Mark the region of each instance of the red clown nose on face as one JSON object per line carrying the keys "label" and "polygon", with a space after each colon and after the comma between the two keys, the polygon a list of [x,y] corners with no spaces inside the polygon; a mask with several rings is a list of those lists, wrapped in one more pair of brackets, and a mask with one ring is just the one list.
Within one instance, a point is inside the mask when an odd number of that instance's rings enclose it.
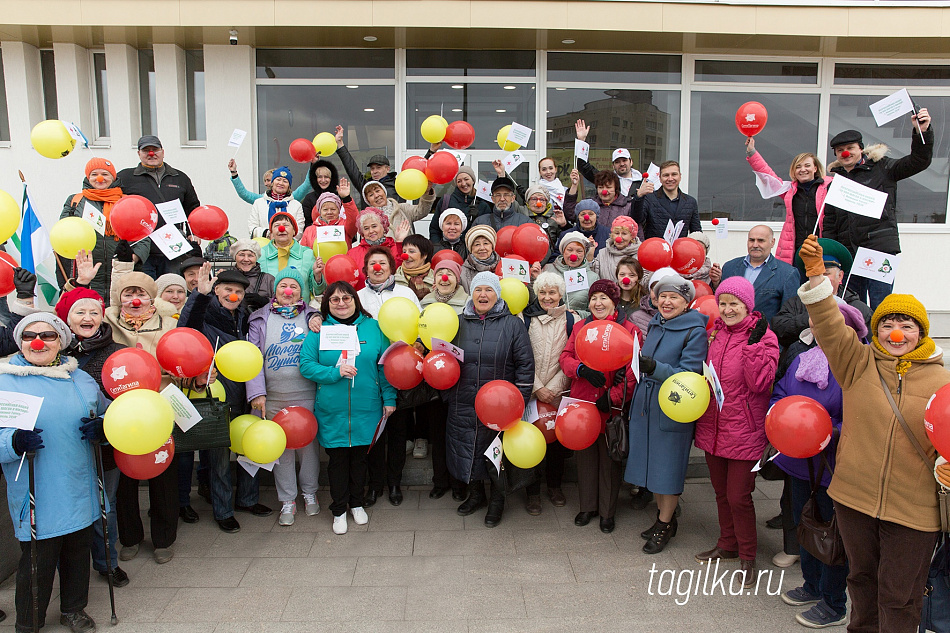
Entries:
{"label": "red clown nose on face", "polygon": [[569,257],[569,259],[571,262],[575,262],[579,259],[578,258],[577,254],[573,254],[573,252]]}
{"label": "red clown nose on face", "polygon": [[442,274],[441,277],[441,281],[446,282],[450,281],[449,280],[449,276],[446,274]]}
{"label": "red clown nose on face", "polygon": [[285,288],[284,287],[283,293],[284,295],[289,297],[293,295],[293,289],[289,287]]}
{"label": "red clown nose on face", "polygon": [[628,285],[631,283],[631,279],[628,277],[624,277],[621,281],[623,285]]}
{"label": "red clown nose on face", "polygon": [[372,265],[372,267],[375,272],[380,272],[382,268],[380,264],[376,263]]}
{"label": "red clown nose on face", "polygon": [[842,159],[843,158],[848,158],[852,155],[851,154],[848,150],[843,150],[840,155]]}
{"label": "red clown nose on face", "polygon": [[149,151],[147,155],[150,158],[154,158],[156,154],[155,153],[154,151]]}
{"label": "red clown nose on face", "polygon": [[607,189],[603,189],[602,191],[601,189],[601,195],[603,196],[607,196],[609,193]]}
{"label": "red clown nose on face", "polygon": [[32,350],[39,351],[45,348],[44,344],[39,338],[35,338],[30,344]]}
{"label": "red clown nose on face", "polygon": [[233,293],[228,296],[228,300],[231,302],[238,302],[239,300],[239,296],[235,293]]}
{"label": "red clown nose on face", "polygon": [[889,335],[890,340],[895,343],[900,343],[905,339],[904,333],[900,330],[892,330]]}
{"label": "red clown nose on face", "polygon": [[615,237],[615,241],[618,245],[619,244],[622,242],[622,236],[619,236],[619,235]]}
{"label": "red clown nose on face", "polygon": [[140,299],[136,298],[131,301],[131,306],[137,308],[141,306],[142,305],[142,301]]}
{"label": "red clown nose on face", "polygon": [[286,227],[282,225],[279,225],[277,228],[279,233],[282,233],[286,232]]}
{"label": "red clown nose on face", "polygon": [[409,255],[405,253],[401,253],[400,257],[403,261],[407,261],[409,259]]}
{"label": "red clown nose on face", "polygon": [[95,181],[96,183],[101,184],[105,182],[105,178],[101,175],[97,175],[99,176],[96,176]]}
{"label": "red clown nose on face", "polygon": [[537,208],[542,208],[544,205],[543,201],[539,200],[535,202],[536,209]]}
{"label": "red clown nose on face", "polygon": [[582,215],[583,220],[588,221],[590,220],[590,215],[586,213]]}

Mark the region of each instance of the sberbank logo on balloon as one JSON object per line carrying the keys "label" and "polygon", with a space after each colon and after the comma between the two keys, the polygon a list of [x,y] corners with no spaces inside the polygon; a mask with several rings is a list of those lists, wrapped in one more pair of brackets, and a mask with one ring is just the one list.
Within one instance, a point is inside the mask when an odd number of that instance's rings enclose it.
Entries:
{"label": "sberbank logo on balloon", "polygon": [[[685,384],[678,379],[674,379],[673,384],[679,387],[679,388],[693,399],[697,398],[696,397],[696,393]],[[678,392],[671,392],[670,396],[670,400],[678,404],[681,400]],[[674,395],[676,397],[674,400]]]}

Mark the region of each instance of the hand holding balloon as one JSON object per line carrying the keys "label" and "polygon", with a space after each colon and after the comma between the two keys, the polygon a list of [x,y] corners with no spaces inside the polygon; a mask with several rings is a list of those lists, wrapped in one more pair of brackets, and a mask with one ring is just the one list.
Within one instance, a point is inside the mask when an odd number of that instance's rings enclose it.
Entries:
{"label": "hand holding balloon", "polygon": [[746,153],[747,157],[753,156],[756,152],[755,148],[754,139],[752,136],[746,138],[745,144],[746,148]]}

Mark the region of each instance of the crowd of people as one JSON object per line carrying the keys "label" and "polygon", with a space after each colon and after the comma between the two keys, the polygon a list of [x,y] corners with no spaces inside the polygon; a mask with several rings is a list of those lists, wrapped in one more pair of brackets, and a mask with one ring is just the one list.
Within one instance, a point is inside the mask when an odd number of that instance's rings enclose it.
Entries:
{"label": "crowd of people", "polygon": [[[160,337],[177,327],[193,328],[214,344],[243,340],[260,348],[265,363],[259,375],[243,384],[212,372],[189,379],[161,376],[194,395],[220,389],[232,417],[253,413],[265,419],[286,406],[302,407],[315,414],[320,428],[313,443],[285,451],[274,469],[280,527],[295,524],[299,496],[306,516],[317,515],[321,449],[326,455],[333,533],[371,521],[366,509],[386,498],[392,506],[403,503],[402,474],[408,455],[433,458],[431,500],[451,493],[463,517],[483,510],[486,527],[498,526],[517,498],[529,515],[543,514],[542,483],[551,506],[564,507],[565,461],[576,457],[579,497],[575,524],[583,528],[596,518],[605,535],[614,531],[622,481],[632,484],[634,509],[656,503],[656,519],[641,532],[644,554],[655,555],[674,544],[691,447],[704,450],[719,515],[719,539],[694,557],[699,562],[738,560],[747,588],[758,582],[754,467],[768,447],[764,421],[770,405],[788,395],[806,395],[822,404],[834,421],[834,439],[819,457],[774,459],[785,481],[786,548],[773,561],[785,567],[800,559],[805,584],[782,594],[803,626],[818,628],[846,623],[849,593],[851,631],[916,631],[928,564],[939,528],[933,471],[912,448],[915,441],[936,457],[921,420],[928,397],[950,380],[929,331],[928,314],[919,301],[876,282],[844,284],[857,246],[871,245],[889,252],[897,249],[896,182],[927,167],[934,142],[928,112],[920,109],[910,157],[891,160],[851,130],[834,136],[831,172],[889,193],[883,217],[877,222],[822,204],[829,179],[814,153],[796,156],[784,198],[788,215],[778,240],[765,224],[748,230],[747,256],[713,264],[695,200],[680,189],[681,171],[675,160],[660,164],[660,190],[633,172],[629,150],[616,148],[612,170],[599,171],[582,160],[562,186],[553,159],[540,160],[541,181],[527,188],[517,185],[497,163],[490,203],[474,195],[475,171],[462,165],[450,190],[438,198],[433,187],[412,203],[399,198],[387,156],[373,156],[364,176],[337,133],[338,153],[348,178],[341,178],[332,162],[318,157],[297,189],[287,166],[267,171],[262,195],[248,192],[231,160],[231,183],[251,208],[246,231],[229,246],[235,266],[214,273],[185,222],[178,228],[196,244],[191,252],[172,261],[146,239],[132,245],[116,236],[107,220],[122,195],[139,194],[156,203],[178,199],[187,214],[200,204],[189,177],[165,162],[161,141],[152,135],[138,140],[138,166],[118,172],[110,160],[90,159],[81,192],[65,201],[63,218],[94,206],[108,222],[94,249],[61,262],[63,291],[52,312],[35,305],[35,275],[17,268],[8,324],[0,337],[0,389],[46,397],[33,430],[0,428],[0,453],[14,528],[23,552],[16,577],[16,631],[31,631],[45,623],[55,572],[59,572],[61,622],[75,632],[96,629],[86,612],[91,566],[118,588],[130,581],[118,563],[135,558],[144,539],[138,480],[118,470],[101,418],[110,404],[100,371],[114,351],[132,346],[154,356]],[[555,439],[522,493],[507,494],[485,453],[498,434],[479,421],[474,400],[481,386],[498,379],[513,384],[524,399],[557,407],[565,396],[594,403],[603,423],[620,413],[628,426],[629,452],[625,465],[609,452],[604,429],[587,449],[571,451]],[[390,345],[377,320],[384,304],[395,297],[420,309],[441,302],[457,313],[460,328],[452,343],[464,352],[460,378],[451,388],[399,390],[390,384],[379,361]],[[216,523],[226,534],[241,530],[236,512],[268,517],[274,510],[260,503],[259,476],[232,466],[229,448],[199,450],[197,493],[210,502]],[[195,454],[181,452],[147,486],[154,562],[172,560],[179,522],[199,521],[191,502]],[[503,227],[538,225],[549,240],[547,256],[530,264],[529,304],[515,315],[502,296],[496,247]],[[714,401],[696,422],[674,422],[662,409],[657,397],[664,380],[680,372],[702,373],[706,362],[720,378],[725,404]],[[637,339],[642,353],[630,365],[606,373],[586,365],[575,351],[579,329],[596,321],[615,323]],[[703,244],[706,260],[694,274],[644,269],[637,257],[640,243],[683,221],[682,235]],[[794,542],[794,527],[813,492],[823,514],[837,516],[848,564],[827,566]],[[331,281],[316,248],[316,229],[343,226],[348,255],[359,272],[351,281]],[[356,356],[320,343],[324,326],[354,327],[360,345]],[[693,307],[698,287],[712,286],[719,312],[712,319]],[[772,172],[749,139],[746,154],[753,169]],[[104,500],[97,490],[96,455],[102,450]],[[432,212],[428,238],[415,233],[414,224]],[[586,270],[587,286],[568,288],[564,280]],[[35,551],[32,546],[28,489],[35,500]],[[895,426],[901,415],[911,423],[912,438]],[[16,473],[24,455],[30,455],[30,474]],[[584,178],[596,185],[593,197],[583,197]],[[380,419],[388,420],[382,437],[372,442]],[[577,135],[583,140],[589,128],[578,120]],[[109,515],[102,533],[99,502]]]}

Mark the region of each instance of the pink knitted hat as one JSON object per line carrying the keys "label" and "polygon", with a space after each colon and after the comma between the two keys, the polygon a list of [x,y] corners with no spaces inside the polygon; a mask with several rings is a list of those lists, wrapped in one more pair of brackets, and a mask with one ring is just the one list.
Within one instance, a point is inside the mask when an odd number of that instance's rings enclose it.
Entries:
{"label": "pink knitted hat", "polygon": [[628,216],[621,215],[615,218],[611,224],[611,228],[619,226],[627,228],[633,236],[636,236],[638,232],[638,224],[634,220],[634,219]]}
{"label": "pink knitted hat", "polygon": [[379,221],[382,226],[384,233],[388,232],[390,227],[390,220],[386,214],[381,210],[375,207],[367,207],[359,213],[357,220],[357,228],[361,235],[362,233],[362,221],[365,216],[372,214],[378,216]]}
{"label": "pink knitted hat", "polygon": [[730,294],[738,298],[746,307],[750,313],[754,310],[755,304],[755,294],[753,284],[740,275],[723,280],[717,289],[715,294],[717,302],[721,294]]}

